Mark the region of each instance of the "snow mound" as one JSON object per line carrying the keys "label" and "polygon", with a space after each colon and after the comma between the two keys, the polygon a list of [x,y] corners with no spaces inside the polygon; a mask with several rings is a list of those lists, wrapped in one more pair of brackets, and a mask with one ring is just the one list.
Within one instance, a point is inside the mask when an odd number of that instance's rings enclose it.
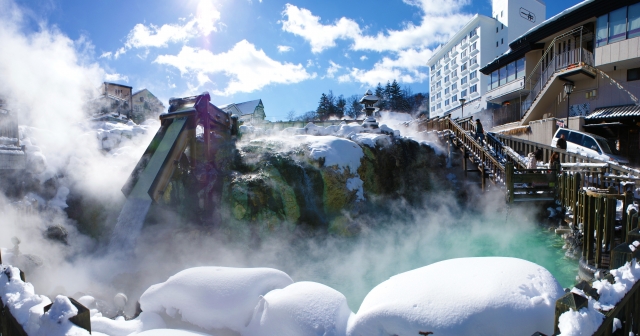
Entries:
{"label": "snow mound", "polygon": [[330,167],[336,165],[341,173],[344,168],[349,168],[350,172],[355,174],[360,165],[360,161],[364,154],[361,147],[353,141],[333,136],[320,136],[298,135],[294,138],[301,143],[305,143],[310,151],[310,155],[313,160],[318,160],[324,157],[324,166]]}
{"label": "snow mound", "polygon": [[73,324],[70,320],[68,319],[77,315],[78,310],[67,297],[59,295],[54,300],[53,304],[48,311],[41,316],[39,321],[40,327],[37,333],[31,335],[40,336],[54,336],[89,335],[88,331]]}
{"label": "snow mound", "polygon": [[143,311],[138,317],[132,320],[115,319],[103,318],[99,312],[96,316],[91,317],[92,332],[100,332],[112,336],[126,336],[132,334],[140,333],[148,330],[166,328],[166,325],[163,319],[156,313]]}
{"label": "snow mound", "polygon": [[273,290],[262,297],[255,309],[251,322],[243,336],[277,335],[306,336],[314,336],[319,335],[332,336],[345,335],[348,321],[353,314],[347,304],[345,296],[339,292],[322,284],[311,282],[297,282],[283,289]]}
{"label": "snow mound", "polygon": [[432,332],[436,335],[530,335],[537,331],[549,334],[553,333],[555,301],[564,294],[562,287],[548,271],[539,265],[521,259],[500,257],[450,259],[394,276],[374,288],[365,298],[358,312],[349,324],[348,335],[354,336],[377,335],[416,335],[420,332]]}
{"label": "snow mound", "polygon": [[265,295],[271,290],[283,288],[294,282],[285,272],[268,268],[195,267],[182,271],[169,278],[166,282],[149,287],[140,298],[141,309],[145,312],[164,313],[173,318],[178,318],[207,330],[227,328],[239,332],[243,329],[250,320],[254,309],[258,303],[261,295]]}
{"label": "snow mound", "polygon": [[198,332],[184,330],[174,329],[155,329],[136,334],[134,336],[210,336],[212,335]]}

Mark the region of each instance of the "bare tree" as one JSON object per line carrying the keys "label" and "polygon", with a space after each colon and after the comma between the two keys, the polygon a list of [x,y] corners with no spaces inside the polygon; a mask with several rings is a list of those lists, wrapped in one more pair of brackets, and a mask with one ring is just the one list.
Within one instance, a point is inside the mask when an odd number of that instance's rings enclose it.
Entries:
{"label": "bare tree", "polygon": [[293,121],[295,119],[296,115],[295,111],[294,110],[290,110],[287,114],[286,117],[288,121]]}

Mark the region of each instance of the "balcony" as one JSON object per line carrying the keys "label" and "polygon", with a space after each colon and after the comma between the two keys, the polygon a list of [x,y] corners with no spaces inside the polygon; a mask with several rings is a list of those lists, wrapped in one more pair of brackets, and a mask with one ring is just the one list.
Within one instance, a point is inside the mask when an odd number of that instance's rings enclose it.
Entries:
{"label": "balcony", "polygon": [[469,83],[475,83],[479,81],[479,77],[476,76],[475,78],[469,80]]}
{"label": "balcony", "polygon": [[456,75],[452,75],[451,78],[452,83],[453,81],[457,81],[459,78],[457,75],[456,73]]}
{"label": "balcony", "polygon": [[468,60],[469,56],[468,53],[465,53],[461,55],[461,62],[466,62],[464,61]]}
{"label": "balcony", "polygon": [[469,38],[469,42],[471,42],[475,41],[479,39],[479,34],[475,34],[475,35]]}
{"label": "balcony", "polygon": [[445,69],[444,72],[445,75],[450,73],[451,72],[451,68],[449,67]]}
{"label": "balcony", "polygon": [[479,96],[480,95],[479,91],[475,91],[477,92],[474,92],[469,95],[471,97],[469,98],[474,98]]}
{"label": "balcony", "polygon": [[[468,74],[469,73],[469,69],[468,68],[466,69],[461,71],[460,74],[462,76],[464,76]],[[477,64],[476,65],[477,67]]]}
{"label": "balcony", "polygon": [[450,97],[452,93],[450,92],[446,92],[445,94],[445,98],[449,98]]}
{"label": "balcony", "polygon": [[469,44],[469,40],[466,38],[460,42],[462,43],[460,44],[462,48],[464,48],[468,46]]}
{"label": "balcony", "polygon": [[440,62],[439,61],[436,65],[436,69],[438,69],[442,68],[442,63]]}
{"label": "balcony", "polygon": [[450,55],[453,59],[458,53],[457,47],[454,47],[451,51],[451,55]]}
{"label": "balcony", "polygon": [[473,56],[479,53],[479,49],[477,47],[476,49],[470,50],[469,55],[472,56]]}
{"label": "balcony", "polygon": [[450,56],[449,53],[446,53],[444,56],[444,61],[445,63],[449,61],[450,60]]}
{"label": "balcony", "polygon": [[475,64],[471,64],[469,67],[470,70],[473,70],[479,67],[479,64],[477,63],[473,63]]}
{"label": "balcony", "polygon": [[451,94],[457,93],[458,91],[458,89],[456,88],[451,90]]}

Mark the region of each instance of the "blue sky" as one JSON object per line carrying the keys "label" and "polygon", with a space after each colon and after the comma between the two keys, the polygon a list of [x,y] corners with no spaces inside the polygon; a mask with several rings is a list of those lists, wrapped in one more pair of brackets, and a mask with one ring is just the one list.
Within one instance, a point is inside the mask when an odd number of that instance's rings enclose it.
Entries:
{"label": "blue sky", "polygon": [[[147,88],[166,103],[169,97],[194,95],[206,90],[212,93],[212,102],[218,105],[262,98],[268,120],[285,119],[290,110],[298,115],[316,108],[321,93],[333,90],[334,95],[362,94],[377,83],[396,79],[416,92],[428,92],[428,69],[424,65],[437,45],[444,42],[475,14],[491,15],[491,1],[437,0],[372,0],[368,1],[338,0],[183,0],[165,1],[143,0],[131,1],[109,0],[14,0],[26,19],[21,32],[27,35],[42,30],[55,30],[77,43],[77,48],[82,48],[83,62],[96,63],[104,72],[104,79],[132,86],[135,90]],[[547,18],[579,2],[575,0],[547,1]]]}

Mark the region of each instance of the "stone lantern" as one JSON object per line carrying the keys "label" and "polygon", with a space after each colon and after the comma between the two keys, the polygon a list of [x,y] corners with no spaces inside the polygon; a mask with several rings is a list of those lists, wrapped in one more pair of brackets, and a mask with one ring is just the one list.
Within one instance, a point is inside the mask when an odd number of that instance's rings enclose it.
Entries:
{"label": "stone lantern", "polygon": [[361,98],[360,103],[364,105],[364,109],[362,111],[366,113],[366,118],[362,125],[366,129],[373,130],[379,128],[379,126],[373,115],[379,108],[372,106],[379,101],[378,97],[372,94],[371,90],[367,90],[364,96]]}

